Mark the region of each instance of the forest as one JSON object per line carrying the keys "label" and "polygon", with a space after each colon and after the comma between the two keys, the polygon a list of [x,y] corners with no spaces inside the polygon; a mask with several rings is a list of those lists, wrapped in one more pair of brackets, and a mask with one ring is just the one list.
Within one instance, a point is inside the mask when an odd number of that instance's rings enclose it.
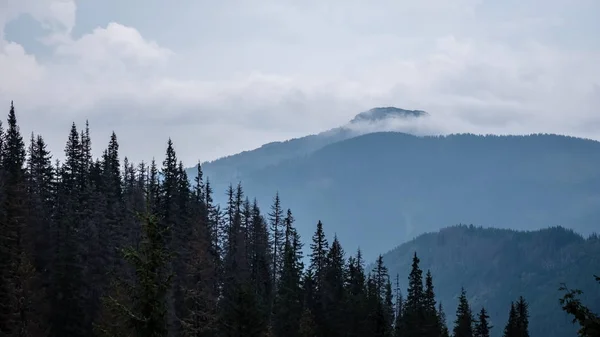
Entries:
{"label": "forest", "polygon": [[[277,192],[267,209],[261,208],[256,200],[246,195],[241,184],[228,186],[226,205],[216,205],[209,177],[204,177],[199,163],[195,177],[189,177],[169,139],[164,161],[134,164],[120,154],[117,136],[113,133],[101,157],[94,160],[88,122],[80,131],[74,122],[69,132],[62,161],[54,160],[42,136],[33,134],[27,146],[17,122],[15,109],[11,102],[7,123],[0,127],[0,335],[25,337],[142,336],[220,336],[334,337],[341,336],[412,337],[420,336],[443,337],[529,336],[529,306],[526,298],[518,296],[507,309],[509,319],[500,326],[492,326],[486,308],[473,308],[467,299],[468,289],[461,289],[457,308],[446,308],[436,299],[433,274],[420,268],[419,252],[413,252],[410,275],[390,275],[380,256],[369,271],[360,250],[347,254],[336,236],[328,241],[323,222],[319,220],[311,240],[303,240],[296,229],[292,210],[284,206]],[[555,300],[572,317],[580,336],[600,336],[600,318],[579,301],[580,291],[568,289],[565,284],[562,298]],[[400,284],[408,284],[407,289],[401,289]]]}

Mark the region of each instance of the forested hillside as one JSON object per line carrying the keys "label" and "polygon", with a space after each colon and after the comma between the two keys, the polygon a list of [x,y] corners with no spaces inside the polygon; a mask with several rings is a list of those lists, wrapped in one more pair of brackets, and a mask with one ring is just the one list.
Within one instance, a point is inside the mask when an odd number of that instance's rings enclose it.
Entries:
{"label": "forested hillside", "polygon": [[[597,273],[600,265],[600,240],[596,234],[586,239],[568,229],[557,227],[528,232],[469,226],[457,226],[443,229],[438,232],[425,234],[398,247],[383,255],[383,260],[392,275],[406,275],[410,270],[410,259],[414,251],[419,252],[422,268],[430,270],[435,275],[436,293],[440,301],[451,308],[456,307],[460,286],[468,290],[468,298],[475,309],[484,305],[492,318],[492,324],[499,328],[507,318],[509,313],[506,309],[515,296],[524,295],[529,301],[531,334],[541,336],[575,336],[572,327],[568,324],[570,320],[556,303],[561,283],[584,290],[584,301],[590,304],[596,312],[600,310],[600,289],[592,277],[581,277]],[[501,336],[501,329],[495,329],[495,336]],[[401,285],[406,285],[406,279],[401,277]]]}
{"label": "forested hillside", "polygon": [[[242,181],[247,191],[261,202],[270,201],[276,191],[294,207],[300,234],[309,236],[312,224],[319,219],[330,225],[330,229],[351,249],[361,248],[367,259],[374,259],[381,250],[387,250],[420,234],[461,223],[472,223],[484,226],[528,230],[557,226],[565,226],[585,235],[590,234],[600,221],[600,149],[600,142],[557,135],[497,136],[456,135],[439,137],[419,137],[401,133],[387,132],[369,134],[333,143],[307,155],[301,156],[257,170],[239,171],[237,179]],[[213,179],[210,173],[211,181],[217,190],[224,190],[231,180]],[[223,199],[223,193],[216,195],[215,199]],[[249,161],[252,151],[246,154]]]}
{"label": "forested hillside", "polygon": [[[311,238],[302,240],[295,226],[294,215],[278,195],[269,207],[260,206],[246,195],[241,185],[227,187],[227,202],[221,207],[213,202],[213,189],[204,177],[199,164],[192,184],[176,154],[174,144],[169,139],[164,161],[134,164],[120,155],[117,136],[113,133],[101,158],[92,159],[89,126],[79,129],[73,124],[67,138],[63,161],[54,162],[41,135],[32,135],[27,145],[19,128],[15,110],[12,104],[6,125],[0,129],[0,335],[26,337],[136,336],[141,337],[193,336],[236,337],[335,337],[339,336],[412,337],[423,336],[490,337],[488,320],[497,318],[469,304],[469,289],[461,287],[458,306],[442,310],[435,294],[436,274],[424,272],[416,252],[403,257],[412,261],[404,298],[396,288],[381,257],[372,269],[366,269],[361,251],[345,253],[340,240],[319,220]],[[504,326],[505,337],[521,337],[529,334],[530,299],[517,292],[505,292],[503,306],[512,313],[505,322],[495,321],[496,331]],[[565,297],[564,309],[577,317],[585,327],[597,328],[597,315],[586,312],[575,298]],[[304,265],[302,245],[307,243],[308,263]],[[448,236],[447,245],[465,244]],[[560,294],[547,292],[546,296],[555,296],[557,307]],[[479,275],[463,274],[470,279]],[[531,331],[531,337],[543,336]]]}

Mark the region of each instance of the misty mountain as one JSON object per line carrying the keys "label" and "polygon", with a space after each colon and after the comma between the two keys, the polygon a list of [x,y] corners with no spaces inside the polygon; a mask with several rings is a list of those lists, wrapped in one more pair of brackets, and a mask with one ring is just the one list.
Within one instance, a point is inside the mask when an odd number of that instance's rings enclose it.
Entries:
{"label": "misty mountain", "polygon": [[[241,181],[248,195],[256,196],[263,208],[269,207],[274,194],[278,191],[285,205],[293,208],[301,236],[309,238],[317,221],[322,220],[332,234],[336,233],[347,249],[355,249],[360,245],[367,259],[374,259],[379,252],[387,250],[420,234],[460,223],[470,223],[490,227],[529,230],[561,225],[587,235],[598,225],[600,217],[600,142],[556,135],[505,136],[452,135],[419,137],[402,133],[384,132],[363,135],[335,142],[307,154],[297,156],[257,169],[239,169],[237,179],[214,177],[208,164],[206,170],[217,192],[216,197],[223,198],[227,184]],[[248,163],[265,157],[259,153],[248,152],[244,155]],[[286,150],[283,142],[279,151]]]}
{"label": "misty mountain", "polygon": [[391,107],[379,107],[357,114],[350,122],[345,125],[316,134],[280,142],[267,143],[259,148],[224,157],[214,161],[203,163],[203,168],[211,178],[217,181],[237,181],[240,176],[252,171],[264,168],[293,158],[305,156],[330,144],[357,136],[368,132],[367,129],[377,129],[380,123],[384,124],[393,121],[409,121],[415,118],[429,116],[426,112],[418,110],[408,110]]}
{"label": "misty mountain", "polygon": [[427,112],[419,110],[407,110],[401,109],[394,107],[377,107],[369,110],[358,114],[350,121],[350,124],[355,124],[365,122],[375,122],[392,119],[393,118],[414,118],[428,116]]}
{"label": "misty mountain", "polygon": [[507,320],[511,301],[515,301],[522,294],[530,304],[530,331],[532,337],[575,337],[576,333],[570,322],[571,318],[562,311],[558,300],[564,294],[557,289],[565,282],[568,287],[583,290],[582,300],[597,312],[600,308],[600,288],[592,276],[599,273],[600,259],[600,239],[595,234],[586,239],[570,230],[559,227],[527,232],[498,229],[485,229],[472,226],[453,226],[434,233],[424,234],[392,250],[382,257],[394,281],[397,273],[405,296],[413,255],[416,251],[421,261],[420,265],[424,272],[431,269],[437,298],[443,303],[448,322],[454,321],[457,302],[461,287],[465,287],[473,311],[478,312],[484,305],[491,317],[494,336],[501,336]]}

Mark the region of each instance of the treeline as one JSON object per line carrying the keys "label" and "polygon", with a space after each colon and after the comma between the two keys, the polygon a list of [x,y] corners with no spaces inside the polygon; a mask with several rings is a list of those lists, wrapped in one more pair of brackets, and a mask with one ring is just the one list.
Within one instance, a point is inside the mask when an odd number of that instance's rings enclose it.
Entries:
{"label": "treeline", "polygon": [[[490,335],[489,317],[483,307],[474,315],[463,288],[452,328],[449,332],[442,304],[436,302],[432,275],[428,271],[424,277],[415,253],[404,299],[397,275],[395,289],[380,256],[373,271],[366,271],[360,251],[348,258],[337,238],[327,241],[322,222],[318,223],[310,245],[309,264],[304,266],[303,244],[295,228],[292,210],[284,208],[277,194],[267,213],[245,194],[241,185],[227,189],[228,203],[222,208],[213,202],[211,185],[198,164],[196,177],[189,179],[169,139],[164,161],[134,164],[124,158],[121,165],[117,136],[113,133],[101,158],[92,159],[89,126],[79,131],[74,123],[69,133],[63,162],[53,160],[41,135],[32,135],[27,147],[20,132],[12,103],[5,129],[0,126],[0,335],[37,337],[122,336],[213,336],[217,337],[250,336],[306,337],[367,336],[397,337],[426,336],[483,337]],[[510,317],[504,329],[504,337],[528,336],[528,310],[526,301],[520,297],[510,308]]]}

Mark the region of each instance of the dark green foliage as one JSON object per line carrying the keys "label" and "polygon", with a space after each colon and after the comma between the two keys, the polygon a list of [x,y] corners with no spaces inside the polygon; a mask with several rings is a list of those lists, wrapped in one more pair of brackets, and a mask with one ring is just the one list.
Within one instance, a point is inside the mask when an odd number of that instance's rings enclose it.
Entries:
{"label": "dark green foliage", "polygon": [[332,337],[344,335],[346,314],[344,305],[346,298],[345,290],[344,286],[345,282],[345,260],[343,248],[337,238],[338,237],[334,237],[331,247],[327,253],[326,259],[326,263],[323,282],[321,292],[324,318],[321,325],[323,335]]}
{"label": "dark green foliage", "polygon": [[490,332],[492,328],[493,327],[489,325],[489,317],[485,309],[486,308],[482,308],[477,317],[477,321],[475,322],[474,333],[474,337],[490,337]]}
{"label": "dark green foliage", "polygon": [[135,268],[135,282],[129,282],[122,280],[116,280],[114,294],[105,297],[106,314],[104,324],[98,326],[99,333],[109,336],[113,335],[117,331],[126,336],[129,330],[132,336],[147,337],[167,337],[168,329],[167,321],[168,317],[167,294],[171,287],[172,275],[168,270],[168,265],[172,258],[172,254],[168,251],[164,241],[170,228],[162,228],[155,217],[147,214],[144,218],[142,229],[142,239],[138,248],[130,247],[122,250],[122,257]]}
{"label": "dark green foliage", "polygon": [[0,126],[0,261],[0,335],[13,336],[42,336],[45,331],[45,313],[43,307],[44,294],[38,273],[35,267],[35,245],[34,240],[36,232],[32,228],[28,208],[28,195],[25,166],[26,158],[25,145],[18,126],[14,107],[11,102],[5,133]]}
{"label": "dark green foliage", "polygon": [[[247,192],[261,200],[270,200],[275,189],[294,208],[296,218],[310,220],[317,216],[338,236],[348,250],[353,251],[360,245],[366,260],[374,261],[379,253],[428,231],[436,231],[447,226],[465,222],[523,230],[530,230],[565,224],[586,235],[597,228],[600,212],[596,201],[600,194],[600,142],[556,135],[506,136],[451,135],[440,137],[418,137],[401,133],[387,132],[369,134],[344,140],[334,139],[332,144],[311,149],[308,153],[296,152],[298,140],[266,145],[262,148],[205,164],[205,173],[210,176],[215,190],[223,191],[228,184],[242,179]],[[299,233],[305,238],[313,233],[310,226],[299,226]],[[287,157],[286,160],[271,162],[277,157]]]}
{"label": "dark green foliage", "polygon": [[[411,337],[421,336],[426,325],[426,320],[425,301],[423,285],[422,271],[419,265],[420,260],[415,252],[412,258],[412,265],[408,280],[407,298],[404,306],[404,310],[402,324],[404,327],[404,336]],[[383,264],[383,258],[381,258],[382,262]]]}
{"label": "dark green foliage", "polygon": [[[578,334],[581,337],[595,337],[600,336],[600,315],[599,315],[583,304],[579,298],[584,293],[580,290],[570,290],[563,284],[560,289],[561,291],[566,292],[560,300],[560,304],[565,312],[573,316],[573,324],[578,323],[580,327]],[[600,282],[600,277],[595,276],[596,281]]]}
{"label": "dark green foliage", "polygon": [[448,331],[446,316],[443,307],[442,303],[440,302],[438,309],[438,319],[440,323],[440,327],[441,331],[440,336],[443,337],[448,337],[449,335],[449,329]]}
{"label": "dark green foliage", "polygon": [[518,322],[517,313],[515,307],[514,302],[511,302],[509,314],[507,323],[504,329],[503,337],[510,337],[517,336],[519,332],[518,326]]}
{"label": "dark green foliage", "polygon": [[593,279],[582,277],[596,272],[600,253],[600,241],[593,236],[586,238],[565,228],[555,227],[530,232],[526,232],[461,225],[422,235],[400,246],[384,255],[384,262],[392,274],[407,275],[411,270],[411,260],[415,251],[419,252],[422,268],[431,270],[434,277],[436,298],[443,303],[445,308],[456,308],[460,287],[464,286],[470,296],[470,304],[478,309],[484,306],[493,319],[494,330],[491,335],[500,336],[508,319],[510,300],[515,301],[521,294],[527,298],[529,306],[529,329],[531,336],[556,337],[575,337],[575,333],[557,302],[562,295],[556,288],[563,282],[574,288],[580,289],[585,292],[581,299],[594,312],[600,312],[600,295],[597,291],[597,285]]}
{"label": "dark green foliage", "polygon": [[291,337],[298,336],[303,310],[303,303],[301,283],[301,278],[303,270],[301,259],[301,252],[300,239],[293,225],[293,217],[290,209],[288,209],[287,215],[284,221],[285,227],[284,237],[283,262],[281,274],[277,291],[277,301],[275,302],[273,324],[273,329],[274,335],[283,337],[287,336]]}
{"label": "dark green foliage", "polygon": [[[570,270],[587,271],[598,252],[598,236],[585,239],[561,228],[531,233],[480,230],[473,227],[456,227],[436,235],[426,235],[396,251],[403,261],[380,255],[366,276],[362,251],[347,259],[337,234],[329,245],[322,222],[318,222],[310,248],[310,265],[305,270],[300,232],[290,209],[285,215],[277,192],[268,220],[263,217],[255,198],[252,204],[240,184],[229,186],[225,210],[213,201],[212,186],[199,164],[192,183],[170,140],[160,174],[154,160],[148,165],[119,160],[119,145],[114,132],[101,158],[93,160],[89,126],[80,132],[73,123],[65,149],[65,161],[53,166],[43,138],[32,135],[27,158],[12,106],[6,131],[0,126],[0,335],[36,337],[89,336],[94,334],[109,336],[279,337],[448,336],[445,314],[437,295],[454,296],[461,283],[468,283],[478,305],[509,307],[503,299],[529,293],[509,279],[546,288],[539,279],[551,277],[557,270],[571,282]],[[520,296],[513,304],[506,328],[507,336],[529,337],[530,308],[535,308],[531,320],[540,335],[539,299],[544,295],[536,294],[531,305]],[[474,321],[464,288],[460,296],[454,330],[455,337],[489,336],[489,317],[484,309]],[[576,292],[569,292],[563,299],[563,309],[575,316],[586,336],[594,333],[598,317],[580,303]],[[396,271],[412,258],[412,263],[401,272],[409,275],[405,300],[398,276],[394,293],[386,262]],[[502,300],[485,298],[491,294],[502,294]],[[560,331],[549,323],[550,332]]]}
{"label": "dark green foliage", "polygon": [[456,313],[456,320],[454,321],[453,336],[456,337],[473,337],[473,315],[470,306],[466,297],[466,292],[463,287],[460,294],[458,307]]}

